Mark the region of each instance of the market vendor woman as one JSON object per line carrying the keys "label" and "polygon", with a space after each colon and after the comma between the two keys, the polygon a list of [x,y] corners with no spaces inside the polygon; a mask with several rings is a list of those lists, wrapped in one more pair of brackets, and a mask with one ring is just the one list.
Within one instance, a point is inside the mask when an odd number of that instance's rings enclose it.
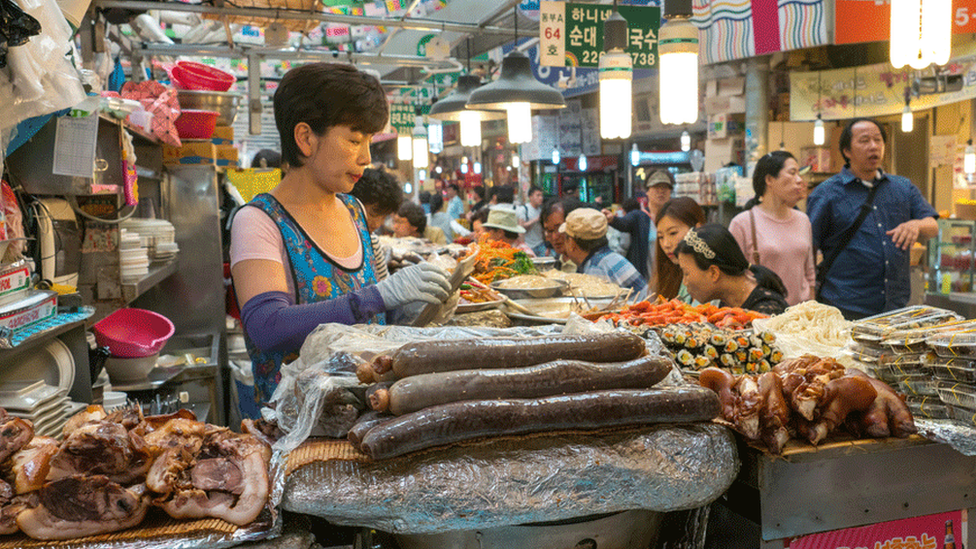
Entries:
{"label": "market vendor woman", "polygon": [[688,231],[675,250],[683,276],[683,280],[692,298],[703,303],[718,299],[722,306],[737,307],[770,315],[780,314],[787,308],[785,297],[786,291],[780,277],[766,267],[749,264],[737,242],[725,227],[715,224],[709,224]]}
{"label": "market vendor woman", "polygon": [[231,267],[238,300],[242,305],[242,322],[255,379],[255,395],[259,404],[269,401],[279,381],[281,365],[295,359],[308,334],[322,323],[382,323],[383,312],[417,300],[438,303],[448,298],[448,274],[434,265],[424,263],[404,269],[377,284],[370,235],[362,205],[348,194],[370,162],[370,139],[387,124],[389,110],[385,94],[376,78],[345,64],[313,63],[294,68],[283,77],[274,96],[274,114],[282,145],[282,155],[291,168],[275,189],[255,197],[234,219],[231,238]]}

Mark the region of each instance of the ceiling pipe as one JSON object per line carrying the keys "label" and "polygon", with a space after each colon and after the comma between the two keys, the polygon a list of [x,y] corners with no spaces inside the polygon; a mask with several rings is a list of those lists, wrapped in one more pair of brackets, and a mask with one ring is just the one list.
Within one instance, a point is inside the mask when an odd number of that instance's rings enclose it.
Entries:
{"label": "ceiling pipe", "polygon": [[357,26],[382,26],[424,31],[446,31],[464,33],[512,36],[512,29],[474,24],[411,18],[395,19],[386,19],[378,17],[354,16],[296,10],[224,7],[218,8],[208,5],[173,2],[162,2],[127,0],[94,0],[93,5],[100,8],[120,8],[130,10],[162,10],[257,18],[268,18],[286,20],[315,20],[328,23],[336,23]]}

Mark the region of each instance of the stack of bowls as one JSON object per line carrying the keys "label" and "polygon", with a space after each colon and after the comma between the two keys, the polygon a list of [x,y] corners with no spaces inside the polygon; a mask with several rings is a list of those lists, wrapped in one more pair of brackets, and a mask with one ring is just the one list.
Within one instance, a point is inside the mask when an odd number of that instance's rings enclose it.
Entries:
{"label": "stack of bowls", "polygon": [[122,280],[127,280],[138,279],[147,275],[149,270],[149,262],[148,249],[142,245],[142,241],[138,233],[132,233],[123,228],[120,232],[120,240],[119,245],[121,276]]}

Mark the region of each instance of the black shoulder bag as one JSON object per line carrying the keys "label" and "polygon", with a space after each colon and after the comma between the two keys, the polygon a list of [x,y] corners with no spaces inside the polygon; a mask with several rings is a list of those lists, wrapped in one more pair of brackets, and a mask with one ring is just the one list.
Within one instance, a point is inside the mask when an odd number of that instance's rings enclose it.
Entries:
{"label": "black shoulder bag", "polygon": [[859,214],[855,220],[842,235],[838,246],[834,248],[828,256],[824,257],[823,261],[817,266],[816,277],[816,286],[815,297],[817,301],[821,301],[821,289],[827,275],[833,264],[842,251],[846,248],[872,209],[875,194],[882,181],[875,180],[873,185],[870,189],[867,197],[865,201],[861,206]]}

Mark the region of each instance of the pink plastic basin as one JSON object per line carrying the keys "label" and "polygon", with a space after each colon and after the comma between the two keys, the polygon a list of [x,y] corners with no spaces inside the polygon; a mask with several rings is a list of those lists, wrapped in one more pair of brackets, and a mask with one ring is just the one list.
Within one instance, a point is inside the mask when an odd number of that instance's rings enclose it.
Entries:
{"label": "pink plastic basin", "polygon": [[180,138],[183,139],[210,139],[215,131],[216,123],[219,113],[215,111],[195,110],[182,110],[180,115],[175,122],[175,127]]}
{"label": "pink plastic basin", "polygon": [[97,344],[101,347],[108,347],[112,356],[128,358],[146,357],[159,352],[175,331],[173,323],[166,317],[151,311],[134,308],[124,308],[114,312],[94,325],[92,329],[95,335]]}
{"label": "pink plastic basin", "polygon": [[187,90],[228,91],[236,82],[236,77],[224,71],[203,64],[186,61],[179,61],[173,68],[170,75],[175,77],[177,86]]}

